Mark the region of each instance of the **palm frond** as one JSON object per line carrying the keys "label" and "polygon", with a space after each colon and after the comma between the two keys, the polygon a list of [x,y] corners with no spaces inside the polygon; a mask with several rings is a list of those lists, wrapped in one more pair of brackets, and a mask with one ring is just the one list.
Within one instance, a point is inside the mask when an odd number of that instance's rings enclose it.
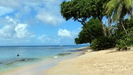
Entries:
{"label": "palm frond", "polygon": [[124,4],[128,10],[129,9],[133,6],[132,5],[133,0],[124,0]]}
{"label": "palm frond", "polygon": [[106,7],[109,9],[105,12],[109,14],[115,7],[116,4],[115,3],[116,0],[112,0],[108,2],[106,6]]}

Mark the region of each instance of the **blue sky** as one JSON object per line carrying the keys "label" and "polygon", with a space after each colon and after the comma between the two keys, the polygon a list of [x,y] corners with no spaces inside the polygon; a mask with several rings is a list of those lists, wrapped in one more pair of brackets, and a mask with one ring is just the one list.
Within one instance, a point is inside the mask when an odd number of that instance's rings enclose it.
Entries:
{"label": "blue sky", "polygon": [[81,30],[82,25],[79,23],[72,20],[66,21],[63,18],[60,13],[60,8],[59,4],[64,0],[0,0],[0,39],[0,45],[67,45],[71,44],[71,45],[75,44],[74,42],[74,38],[76,38]]}

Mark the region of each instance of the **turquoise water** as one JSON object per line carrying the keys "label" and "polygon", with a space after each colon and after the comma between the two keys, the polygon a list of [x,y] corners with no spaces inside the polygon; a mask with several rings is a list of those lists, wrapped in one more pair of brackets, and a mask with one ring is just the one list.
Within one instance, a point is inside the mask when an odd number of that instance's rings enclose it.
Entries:
{"label": "turquoise water", "polygon": [[[70,55],[68,54],[72,54],[71,53],[70,49],[81,48],[79,47],[84,47],[84,45],[67,45],[63,46],[57,45],[52,45],[50,46],[4,46],[0,47],[0,72],[5,72],[11,69],[15,69],[15,68],[30,64],[32,64],[45,59],[52,59],[60,57]],[[19,54],[19,56],[16,55]]]}

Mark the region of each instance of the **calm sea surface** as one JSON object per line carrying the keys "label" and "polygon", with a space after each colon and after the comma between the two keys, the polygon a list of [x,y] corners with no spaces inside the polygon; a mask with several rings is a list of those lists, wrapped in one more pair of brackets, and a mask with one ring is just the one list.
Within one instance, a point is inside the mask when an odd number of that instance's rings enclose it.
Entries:
{"label": "calm sea surface", "polygon": [[[38,62],[39,61],[46,59],[54,59],[59,57],[66,56],[70,54],[71,54],[70,48],[71,49],[79,48],[82,47],[86,47],[83,45],[62,45],[64,46],[56,45],[53,45],[49,46],[1,46],[0,49],[0,72],[2,72],[12,69],[26,65]],[[16,55],[19,54],[19,56]]]}

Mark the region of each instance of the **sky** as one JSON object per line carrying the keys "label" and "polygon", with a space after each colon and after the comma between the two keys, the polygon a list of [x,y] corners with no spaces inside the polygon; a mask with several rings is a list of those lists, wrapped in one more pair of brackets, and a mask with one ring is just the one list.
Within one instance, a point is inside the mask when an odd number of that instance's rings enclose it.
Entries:
{"label": "sky", "polygon": [[78,34],[81,30],[82,25],[79,23],[72,20],[66,21],[65,20],[61,15],[60,12],[60,6],[59,6],[62,2],[64,0],[0,0],[0,39],[0,45],[75,45],[74,40],[78,35]]}

